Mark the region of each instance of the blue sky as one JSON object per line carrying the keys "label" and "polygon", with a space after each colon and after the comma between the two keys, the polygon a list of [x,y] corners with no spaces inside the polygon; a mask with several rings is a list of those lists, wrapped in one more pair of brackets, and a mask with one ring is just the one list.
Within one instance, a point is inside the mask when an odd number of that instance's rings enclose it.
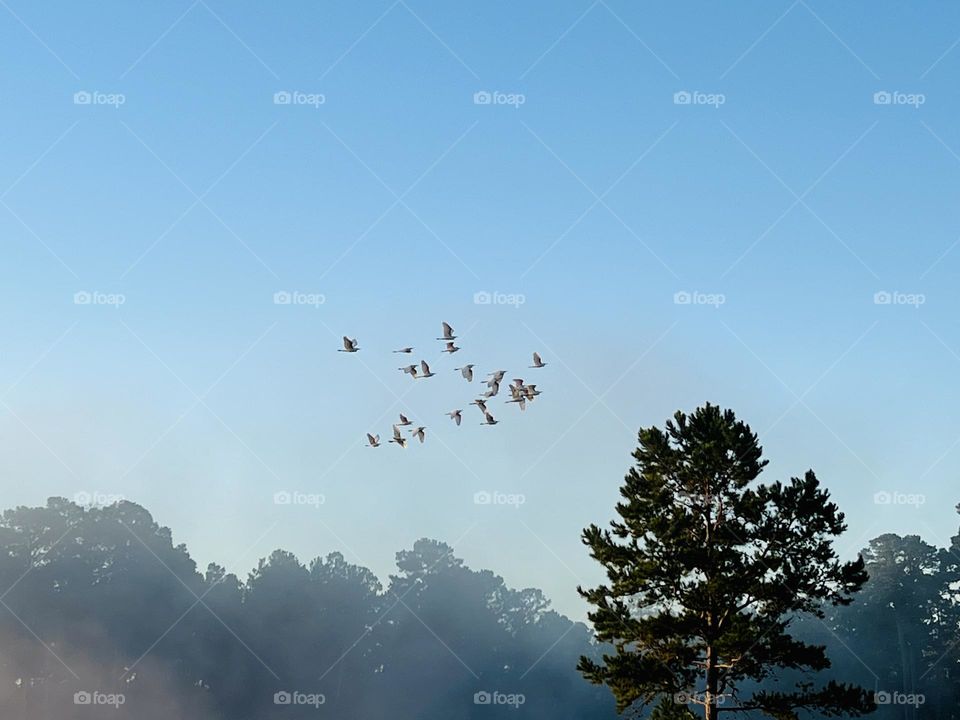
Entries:
{"label": "blue sky", "polygon": [[[635,4],[614,0],[543,3],[333,2],[246,6],[212,0],[161,3],[34,3],[6,0],[0,10],[4,102],[0,106],[0,467],[6,506],[42,503],[48,495],[122,495],[147,506],[203,564],[214,559],[243,574],[278,545],[308,557],[337,549],[386,578],[396,552],[424,535],[450,541],[471,566],[494,568],[512,585],[543,587],[561,611],[583,617],[574,586],[600,577],[577,537],[584,524],[608,521],[638,428],[709,400],[734,408],[762,436],[773,480],[814,468],[849,516],[850,531],[839,548],[848,555],[882,532],[914,532],[943,545],[957,528],[960,341],[955,277],[960,259],[960,134],[957,130],[960,8],[950,4],[779,2]],[[464,361],[537,380],[545,394],[522,416],[510,406],[495,406],[500,425],[480,428],[471,388],[452,370]],[[387,435],[399,409],[429,427],[424,447],[364,449],[365,431]],[[439,376],[412,384],[389,350],[411,343]],[[463,351],[447,359],[436,340],[443,319],[459,330]],[[523,494],[520,507],[475,505],[476,491]],[[275,492],[323,494],[322,506],[276,505]],[[322,305],[277,305],[275,292],[322,294]],[[476,304],[478,291],[522,296],[522,304]],[[341,333],[359,337],[361,354],[336,353]],[[464,407],[464,425],[456,429],[442,413]],[[276,104],[279,91],[316,102]],[[527,371],[534,349],[550,364]],[[496,93],[500,103],[476,104],[481,92]]]}

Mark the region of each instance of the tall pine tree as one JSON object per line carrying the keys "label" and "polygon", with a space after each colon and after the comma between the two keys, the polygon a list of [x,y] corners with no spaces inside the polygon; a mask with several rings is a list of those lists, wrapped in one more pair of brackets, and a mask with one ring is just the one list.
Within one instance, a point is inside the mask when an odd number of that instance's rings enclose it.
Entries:
{"label": "tall pine tree", "polygon": [[[688,415],[678,412],[665,428],[641,429],[634,465],[626,475],[615,519],[607,530],[593,525],[583,531],[583,542],[606,571],[607,584],[578,592],[594,607],[589,614],[600,640],[612,648],[599,663],[582,657],[578,668],[590,681],[610,687],[621,712],[636,711],[658,703],[661,715],[672,700],[690,708],[700,706],[706,720],[715,720],[721,711],[756,711],[779,720],[793,720],[801,709],[831,715],[860,715],[875,709],[871,694],[861,688],[833,681],[817,684],[812,675],[830,666],[823,647],[803,643],[788,634],[790,623],[798,614],[809,613],[822,618],[824,605],[845,605],[867,579],[863,560],[841,563],[831,543],[846,529],[844,518],[811,471],[786,483],[762,484],[756,480],[766,465],[756,435],[730,411],[708,404]],[[803,679],[786,682],[785,674]]]}

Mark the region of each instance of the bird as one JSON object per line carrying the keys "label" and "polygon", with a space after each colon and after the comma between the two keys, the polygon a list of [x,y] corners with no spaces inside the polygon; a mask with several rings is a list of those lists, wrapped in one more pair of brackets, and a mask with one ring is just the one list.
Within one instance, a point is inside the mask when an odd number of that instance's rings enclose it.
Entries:
{"label": "bird", "polygon": [[459,409],[446,413],[458,426],[461,424],[462,417],[460,408]]}
{"label": "bird", "polygon": [[522,387],[512,386],[510,388],[512,398],[506,402],[508,403],[518,403],[521,411],[525,410],[526,395]]}
{"label": "bird", "polygon": [[415,429],[416,430],[411,430],[412,435],[418,438],[421,444],[424,444],[425,430],[426,428],[421,426]]}
{"label": "bird", "polygon": [[460,348],[456,346],[451,340],[446,343],[446,348],[441,352],[446,352],[451,354],[457,352]]}
{"label": "bird", "polygon": [[487,392],[483,394],[483,397],[488,398],[492,397],[497,395],[499,391],[499,383],[494,383]]}
{"label": "bird", "polygon": [[533,401],[534,397],[541,394],[542,391],[536,390],[536,384],[530,384],[523,387],[524,391],[528,400]]}
{"label": "bird", "polygon": [[525,411],[526,398],[519,395],[506,402],[509,403],[517,403],[521,411]]}
{"label": "bird", "polygon": [[356,339],[352,340],[346,336],[342,337],[344,348],[337,351],[351,353],[356,352],[359,350]]}
{"label": "bird", "polygon": [[411,365],[399,368],[398,369],[405,373],[410,374],[415,380],[417,377],[417,365],[413,364]]}
{"label": "bird", "polygon": [[511,388],[515,387],[518,388],[523,388],[524,384],[524,382],[522,378],[515,378],[511,384]]}
{"label": "bird", "polygon": [[393,428],[393,438],[388,442],[398,444],[401,448],[406,448],[407,440],[401,436],[398,426],[394,425]]}
{"label": "bird", "polygon": [[486,413],[487,409],[485,400],[479,398],[469,403],[477,406],[482,412]]}
{"label": "bird", "polygon": [[435,375],[435,373],[431,372],[427,362],[422,360],[420,364],[421,364],[422,374],[420,377],[425,378],[431,377]]}
{"label": "bird", "polygon": [[447,322],[442,322],[443,333],[443,337],[437,338],[435,339],[441,340],[450,341],[455,339],[457,337],[453,334],[454,330]]}
{"label": "bird", "polygon": [[409,354],[415,349],[412,347],[406,347],[391,351],[394,353],[402,353]]}
{"label": "bird", "polygon": [[460,368],[456,368],[468,382],[472,382],[473,376],[473,370],[474,364],[468,364]]}
{"label": "bird", "polygon": [[490,378],[486,381],[489,387],[490,386],[495,383],[499,384],[505,376],[506,370],[498,370],[490,374]]}
{"label": "bird", "polygon": [[367,432],[367,436],[369,443],[369,447],[376,448],[380,446],[380,438],[379,434],[377,435],[372,435]]}
{"label": "bird", "polygon": [[533,365],[528,367],[535,368],[541,368],[548,364],[543,362],[542,362],[541,358],[537,352],[533,352]]}
{"label": "bird", "polygon": [[493,416],[490,412],[484,410],[485,422],[481,423],[483,425],[494,425],[498,423],[498,422]]}
{"label": "bird", "polygon": [[403,413],[399,413],[400,421],[397,425],[402,426],[408,426],[413,424]]}

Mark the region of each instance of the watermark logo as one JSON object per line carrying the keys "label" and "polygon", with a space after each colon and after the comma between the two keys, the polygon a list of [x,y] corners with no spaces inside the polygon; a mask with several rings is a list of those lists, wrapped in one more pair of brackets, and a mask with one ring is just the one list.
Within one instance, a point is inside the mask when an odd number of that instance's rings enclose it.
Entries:
{"label": "watermark logo", "polygon": [[105,506],[113,505],[126,499],[124,495],[116,493],[107,493],[96,490],[92,491],[79,491],[74,494],[74,504],[84,507]]}
{"label": "watermark logo", "polygon": [[473,103],[476,105],[502,105],[511,106],[517,109],[526,102],[526,96],[521,93],[507,93],[499,91],[491,91],[481,90],[473,93]]}
{"label": "watermark logo", "polygon": [[279,305],[311,306],[317,308],[326,302],[326,298],[324,294],[316,293],[309,293],[298,291],[278,291],[273,294],[273,304]]}
{"label": "watermark logo", "polygon": [[74,293],[72,302],[76,305],[97,305],[118,307],[126,303],[126,299],[125,295],[117,293],[106,293],[98,291],[79,291]]}
{"label": "watermark logo", "polygon": [[306,506],[318,508],[326,502],[324,494],[312,493],[306,493],[298,491],[279,491],[273,494],[273,504],[280,505]]}
{"label": "watermark logo", "polygon": [[479,505],[487,505],[506,506],[513,507],[517,509],[526,503],[526,497],[522,494],[512,494],[500,492],[496,491],[479,491],[474,494],[473,499],[474,504]]}
{"label": "watermark logo", "polygon": [[525,295],[517,293],[505,293],[497,291],[478,291],[474,293],[473,300],[475,305],[502,305],[513,306],[518,308],[526,302]]}
{"label": "watermark logo", "polygon": [[85,705],[110,706],[118,708],[125,703],[125,695],[118,693],[105,693],[98,691],[79,691],[74,694],[73,699],[74,705]]}
{"label": "watermark logo", "polygon": [[521,693],[505,693],[498,691],[477,691],[472,698],[475,705],[484,705],[507,706],[516,709],[525,704],[525,695]]}
{"label": "watermark logo", "polygon": [[925,704],[925,695],[918,693],[908,693],[880,691],[875,693],[874,700],[877,705],[907,705],[915,707]]}
{"label": "watermark logo", "polygon": [[90,91],[82,90],[73,93],[73,103],[76,105],[102,105],[118,108],[126,103],[126,98],[124,94],[120,93],[106,93],[98,91]]}
{"label": "watermark logo", "polygon": [[325,695],[320,693],[307,693],[296,691],[279,691],[274,694],[273,699],[274,705],[283,705],[310,706],[318,709],[320,705],[325,704]]}
{"label": "watermark logo", "polygon": [[673,93],[673,103],[676,105],[694,105],[715,107],[715,109],[725,104],[726,100],[726,96],[721,93],[708,93],[695,90],[693,91],[682,90]]}
{"label": "watermark logo", "polygon": [[920,93],[907,93],[899,91],[890,91],[882,90],[873,93],[873,102],[875,105],[898,106],[908,106],[917,109],[926,102],[926,98],[924,94]]}
{"label": "watermark logo", "polygon": [[874,293],[873,298],[874,305],[891,305],[910,306],[917,308],[925,304],[926,300],[925,294],[919,293],[907,293],[894,290],[896,291],[879,291]]}
{"label": "watermark logo", "polygon": [[308,106],[318,108],[326,103],[326,96],[321,93],[309,93],[297,90],[287,91],[286,89],[273,93],[273,103],[276,105]]}
{"label": "watermark logo", "polygon": [[[701,705],[705,705],[705,693],[691,692],[679,692],[674,694],[673,700],[676,704],[683,705],[694,703]],[[728,696],[723,694],[716,694],[714,697],[717,705],[722,705]]]}
{"label": "watermark logo", "polygon": [[673,302],[677,305],[700,305],[711,306],[718,309],[721,306],[726,303],[726,295],[719,293],[705,293],[697,291],[679,291],[673,294]]}
{"label": "watermark logo", "polygon": [[886,505],[909,506],[918,507],[926,503],[926,499],[924,494],[906,493],[895,491],[879,491],[873,495],[874,504],[879,505]]}

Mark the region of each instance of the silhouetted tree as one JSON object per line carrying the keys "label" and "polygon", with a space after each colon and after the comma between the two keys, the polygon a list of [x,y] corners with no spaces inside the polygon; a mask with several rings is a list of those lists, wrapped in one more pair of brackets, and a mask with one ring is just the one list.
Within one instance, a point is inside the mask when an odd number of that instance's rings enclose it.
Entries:
{"label": "silhouetted tree", "polygon": [[870,692],[832,679],[816,687],[810,680],[792,683],[785,690],[747,687],[774,678],[783,670],[821,671],[831,666],[822,647],[804,643],[787,632],[794,616],[805,613],[823,617],[823,605],[845,605],[867,579],[863,560],[840,563],[831,542],[846,529],[843,516],[811,471],[786,483],[761,484],[756,481],[766,464],[755,434],[730,411],[708,404],[687,415],[678,411],[663,431],[655,426],[640,431],[635,465],[627,473],[616,510],[619,516],[606,531],[593,524],[583,532],[583,541],[606,571],[608,583],[580,592],[594,608],[589,615],[599,639],[614,646],[599,663],[584,656],[578,667],[590,681],[610,687],[620,711],[637,710],[675,696],[703,708],[705,720],[715,720],[719,711],[757,711],[774,718],[796,718],[799,710],[859,716],[874,709]]}

